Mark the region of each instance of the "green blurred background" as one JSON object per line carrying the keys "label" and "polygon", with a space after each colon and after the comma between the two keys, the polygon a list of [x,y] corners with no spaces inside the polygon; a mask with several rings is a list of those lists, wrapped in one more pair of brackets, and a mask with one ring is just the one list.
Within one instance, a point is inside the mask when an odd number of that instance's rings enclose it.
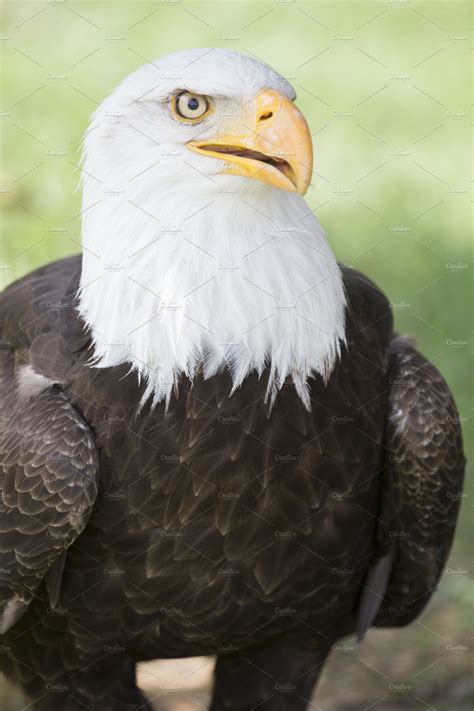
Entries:
{"label": "green blurred background", "polygon": [[[92,111],[128,73],[156,57],[181,48],[223,46],[244,50],[268,62],[293,83],[314,137],[316,174],[306,199],[326,230],[336,257],[371,276],[391,298],[399,331],[415,335],[423,352],[434,361],[453,389],[462,418],[467,448],[470,442],[470,240],[471,224],[470,201],[470,3],[389,1],[367,2],[174,2],[73,2],[65,0],[26,2],[2,2],[1,199],[0,289],[37,266],[80,250],[80,195],[77,191],[81,140]],[[472,709],[474,688],[468,673],[470,605],[470,506],[466,495],[456,544],[439,592],[420,622],[401,632],[372,632],[362,648],[337,649],[325,673],[316,704],[325,709],[403,708]],[[153,696],[158,695],[164,708],[183,711],[205,704],[208,676],[200,670],[195,685],[188,667],[156,665],[157,671],[143,670],[140,679]],[[13,700],[8,708],[23,708]]]}

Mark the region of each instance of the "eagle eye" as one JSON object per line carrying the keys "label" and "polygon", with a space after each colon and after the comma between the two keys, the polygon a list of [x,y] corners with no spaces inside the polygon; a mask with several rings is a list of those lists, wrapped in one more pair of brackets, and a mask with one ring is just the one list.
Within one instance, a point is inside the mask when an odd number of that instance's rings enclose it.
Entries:
{"label": "eagle eye", "polygon": [[205,96],[197,94],[188,91],[184,91],[173,97],[172,106],[173,109],[178,118],[187,122],[192,123],[203,118],[210,111],[210,104],[208,100]]}

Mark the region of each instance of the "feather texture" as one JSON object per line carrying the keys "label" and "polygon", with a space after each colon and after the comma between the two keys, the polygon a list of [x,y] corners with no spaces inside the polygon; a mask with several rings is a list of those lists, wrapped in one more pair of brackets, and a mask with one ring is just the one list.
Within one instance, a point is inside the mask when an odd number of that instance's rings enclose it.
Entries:
{"label": "feather texture", "polygon": [[[128,363],[146,383],[145,395],[154,405],[169,398],[184,377],[192,381],[199,371],[207,379],[226,369],[232,376],[232,393],[238,389],[250,373],[268,373],[266,398],[271,404],[289,376],[308,410],[311,406],[308,379],[318,374],[327,379],[339,355],[344,338],[345,298],[340,271],[320,225],[300,195],[283,191],[261,182],[221,173],[221,161],[192,153],[186,145],[194,138],[205,139],[222,129],[229,121],[246,123],[244,109],[259,90],[272,89],[291,99],[296,95],[287,81],[257,59],[226,50],[197,51],[169,56],[165,64],[147,65],[126,80],[94,113],[84,146],[82,240],[84,248],[79,310],[94,339],[93,363],[103,368]],[[214,110],[205,123],[189,126],[172,120],[166,100],[171,90],[168,75],[188,89],[199,92],[204,71],[207,95],[212,97]],[[155,66],[162,66],[164,76],[157,86]]]}
{"label": "feather texture", "polygon": [[[312,412],[308,412],[290,379],[283,383],[271,408],[266,397],[270,371],[249,374],[234,394],[232,374],[226,370],[209,378],[200,371],[192,381],[184,376],[169,402],[140,408],[145,388],[126,364],[105,368],[90,367],[93,345],[75,309],[81,264],[78,257],[44,267],[6,290],[0,303],[0,319],[3,329],[1,376],[7,384],[5,406],[9,412],[17,391],[14,369],[28,363],[58,384],[33,396],[28,410],[20,409],[2,431],[3,505],[0,515],[2,549],[22,588],[32,592],[11,602],[16,582],[3,583],[6,617],[13,630],[3,636],[12,653],[0,656],[1,668],[35,698],[46,682],[73,689],[78,705],[96,703],[103,709],[114,709],[113,703],[143,703],[132,679],[133,660],[243,650],[233,661],[237,677],[241,659],[283,659],[283,650],[292,650],[297,678],[308,668],[320,669],[333,641],[355,630],[361,592],[371,569],[393,539],[387,530],[412,530],[412,541],[400,534],[385,600],[381,605],[375,624],[399,624],[399,616],[387,614],[387,608],[408,606],[413,617],[426,602],[446,560],[457,514],[454,494],[460,490],[463,465],[461,442],[452,399],[436,370],[393,337],[391,312],[386,298],[367,278],[351,269],[341,268],[348,302],[345,346],[327,384],[318,376],[309,379]],[[216,700],[230,681],[226,664],[217,665]],[[84,472],[98,458],[99,491],[92,512],[96,484]],[[55,690],[53,702],[70,711],[76,702]],[[254,699],[266,691],[265,673],[249,690]],[[51,468],[41,466],[50,451],[61,452]],[[76,484],[68,489],[62,485],[71,474]],[[104,647],[118,650],[118,655],[104,656]],[[53,333],[49,351],[42,336]],[[286,708],[298,708],[300,694]],[[48,709],[49,696],[36,707]],[[59,555],[68,546],[63,568]],[[46,535],[54,523],[55,538]],[[371,602],[368,621],[375,613]],[[61,311],[50,306],[60,301]]]}

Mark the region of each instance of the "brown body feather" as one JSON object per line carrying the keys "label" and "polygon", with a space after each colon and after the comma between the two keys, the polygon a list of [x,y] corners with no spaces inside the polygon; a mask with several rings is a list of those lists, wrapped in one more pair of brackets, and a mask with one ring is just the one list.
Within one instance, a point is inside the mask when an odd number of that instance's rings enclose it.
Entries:
{"label": "brown body feather", "polygon": [[[319,378],[311,381],[312,413],[306,411],[291,383],[281,389],[272,410],[265,403],[267,374],[250,376],[233,396],[226,371],[210,379],[182,380],[168,408],[138,408],[143,390],[127,365],[104,369],[91,367],[91,344],[74,307],[81,260],[75,257],[39,270],[6,290],[0,303],[2,342],[0,376],[4,382],[0,436],[3,505],[0,514],[2,576],[0,590],[6,616],[13,595],[25,602],[3,639],[11,652],[0,657],[1,668],[36,699],[35,708],[126,710],[144,703],[133,682],[135,660],[202,654],[219,654],[213,709],[303,709],[333,641],[357,629],[362,635],[369,624],[406,624],[420,612],[433,591],[449,551],[458,509],[464,459],[456,412],[450,393],[438,372],[407,343],[393,337],[391,312],[386,298],[368,279],[351,269],[342,269],[348,298],[347,344],[326,386]],[[25,363],[58,384],[26,401],[19,399],[15,378]],[[42,458],[45,441],[58,468],[51,468]],[[25,484],[33,465],[36,478],[33,489]],[[39,554],[24,554],[34,539]],[[49,533],[59,520],[59,536],[52,540]],[[394,565],[379,566],[389,553]]]}

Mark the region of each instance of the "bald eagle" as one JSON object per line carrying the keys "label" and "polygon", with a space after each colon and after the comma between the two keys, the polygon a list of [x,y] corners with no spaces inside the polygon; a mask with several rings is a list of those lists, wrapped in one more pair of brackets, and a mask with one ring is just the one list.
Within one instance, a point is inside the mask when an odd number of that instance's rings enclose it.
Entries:
{"label": "bald eagle", "polygon": [[388,299],[365,275],[338,264],[315,217],[302,198],[312,177],[312,137],[288,81],[256,58],[223,48],[178,52],[146,65],[127,78],[95,112],[85,138],[83,163],[82,254],[43,267],[7,287],[0,299],[0,596],[1,670],[29,696],[32,710],[115,711],[149,708],[134,679],[137,661],[197,655],[217,655],[211,711],[297,711],[307,708],[316,680],[335,641],[354,632],[362,637],[370,626],[402,626],[417,617],[433,593],[449,552],[458,511],[464,466],[459,420],[451,393],[438,371],[405,338],[395,335]]}

